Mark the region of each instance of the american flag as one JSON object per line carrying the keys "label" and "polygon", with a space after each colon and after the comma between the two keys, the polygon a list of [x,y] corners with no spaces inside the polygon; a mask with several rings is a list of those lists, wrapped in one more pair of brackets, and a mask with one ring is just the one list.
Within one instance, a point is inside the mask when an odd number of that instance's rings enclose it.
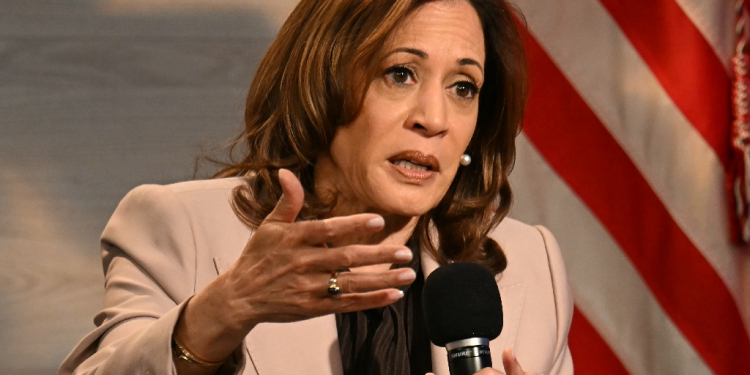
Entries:
{"label": "american flag", "polygon": [[732,59],[737,44],[735,1],[725,0],[515,0],[528,22],[527,48],[531,69],[531,91],[515,169],[511,177],[516,199],[511,215],[524,221],[546,225],[554,232],[562,246],[576,305],[569,341],[577,374],[750,374],[750,249],[732,244],[730,233],[731,204],[725,184],[730,162]]}

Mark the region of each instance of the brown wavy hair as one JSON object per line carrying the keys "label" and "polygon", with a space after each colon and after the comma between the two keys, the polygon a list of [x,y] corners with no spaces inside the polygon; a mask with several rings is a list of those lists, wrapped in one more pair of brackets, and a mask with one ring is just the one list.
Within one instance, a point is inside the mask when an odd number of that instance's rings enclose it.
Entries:
{"label": "brown wavy hair", "polygon": [[[352,122],[359,112],[370,82],[383,73],[380,66],[388,38],[401,21],[420,6],[433,0],[302,0],[287,19],[256,72],[248,94],[245,112],[245,128],[229,147],[229,160],[214,177],[245,176],[247,182],[234,190],[232,204],[239,218],[251,228],[256,228],[273,209],[282,192],[278,180],[278,168],[290,169],[301,181],[306,198],[299,220],[326,218],[334,203],[321,201],[314,193],[314,164],[317,157],[328,150],[337,128]],[[419,218],[413,237],[442,265],[451,260],[477,262],[498,273],[505,269],[507,262],[500,246],[487,235],[508,213],[512,199],[508,176],[515,160],[515,138],[520,130],[527,93],[527,69],[522,40],[516,27],[520,14],[503,0],[467,0],[479,14],[485,38],[485,82],[480,93],[477,126],[467,151],[475,160],[469,166],[461,167],[446,194],[437,206]]]}

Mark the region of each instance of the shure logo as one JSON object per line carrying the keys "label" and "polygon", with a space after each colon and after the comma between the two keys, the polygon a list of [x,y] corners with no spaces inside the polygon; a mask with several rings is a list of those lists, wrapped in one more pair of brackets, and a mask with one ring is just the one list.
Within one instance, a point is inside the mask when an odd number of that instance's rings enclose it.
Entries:
{"label": "shure logo", "polygon": [[452,352],[450,357],[451,359],[463,357],[469,357],[474,356],[474,354],[472,350],[464,350],[462,351],[453,353]]}

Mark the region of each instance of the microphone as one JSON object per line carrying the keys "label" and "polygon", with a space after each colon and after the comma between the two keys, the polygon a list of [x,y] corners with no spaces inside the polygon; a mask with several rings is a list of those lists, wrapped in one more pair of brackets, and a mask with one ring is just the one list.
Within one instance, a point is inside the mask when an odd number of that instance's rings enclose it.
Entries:
{"label": "microphone", "polygon": [[424,317],[427,333],[433,344],[447,349],[450,375],[472,375],[483,368],[492,366],[489,341],[498,337],[503,328],[503,317],[501,297],[494,277],[488,269],[475,263],[459,262],[445,265],[438,268],[426,279],[422,293],[422,301]]}

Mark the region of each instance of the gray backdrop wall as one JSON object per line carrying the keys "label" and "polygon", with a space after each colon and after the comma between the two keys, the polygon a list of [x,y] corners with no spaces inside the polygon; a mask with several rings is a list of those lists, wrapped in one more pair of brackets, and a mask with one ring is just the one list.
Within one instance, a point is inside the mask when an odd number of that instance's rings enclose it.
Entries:
{"label": "gray backdrop wall", "polygon": [[255,68],[283,20],[297,1],[293,0],[255,1],[248,0],[0,0],[0,374],[53,374],[76,342],[93,327],[92,318],[101,307],[103,279],[97,239],[117,203],[127,191],[142,183],[166,183],[192,178],[194,162],[202,146],[211,148],[231,138],[240,126],[245,94]]}

